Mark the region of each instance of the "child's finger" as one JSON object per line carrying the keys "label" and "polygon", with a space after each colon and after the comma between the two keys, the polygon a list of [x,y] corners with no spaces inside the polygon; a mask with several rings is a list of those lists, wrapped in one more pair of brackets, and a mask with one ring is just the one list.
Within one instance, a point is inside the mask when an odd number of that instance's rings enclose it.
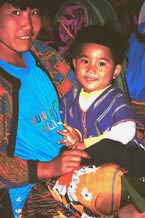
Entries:
{"label": "child's finger", "polygon": [[65,144],[66,142],[66,140],[64,139],[57,142],[59,144]]}
{"label": "child's finger", "polygon": [[64,128],[69,132],[71,132],[73,128],[67,124],[65,122],[64,124]]}
{"label": "child's finger", "polygon": [[63,130],[65,131],[57,130],[57,133],[63,136],[66,136],[67,132],[68,131]]}

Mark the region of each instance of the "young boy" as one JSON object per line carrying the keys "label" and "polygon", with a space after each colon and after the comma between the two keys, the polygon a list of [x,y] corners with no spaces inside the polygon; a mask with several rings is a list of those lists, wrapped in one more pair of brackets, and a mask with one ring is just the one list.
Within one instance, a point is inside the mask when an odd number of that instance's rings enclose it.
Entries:
{"label": "young boy", "polygon": [[[93,164],[97,166],[104,163],[115,163],[129,170],[129,174],[136,176],[145,176],[144,167],[139,163],[144,163],[145,159],[144,146],[143,142],[136,136],[136,129],[144,129],[141,119],[137,115],[132,108],[127,98],[121,90],[113,85],[113,81],[118,77],[122,69],[122,66],[128,44],[127,39],[122,34],[110,29],[106,27],[94,25],[85,28],[79,32],[73,44],[71,57],[76,76],[81,86],[81,87],[72,90],[64,96],[60,104],[62,118],[65,123],[64,126],[66,130],[64,132],[58,131],[65,138],[57,143],[65,143],[70,148],[74,149],[78,148],[83,150],[85,149],[90,153],[92,158],[88,161],[84,161],[85,164]],[[68,196],[70,201],[79,198],[80,191],[76,194],[77,187],[82,192],[83,183],[81,184],[79,176],[83,172],[75,172],[72,176],[72,180],[70,180],[70,175],[60,178],[54,189],[64,198],[65,194]],[[96,196],[96,189],[91,194],[92,196]],[[139,150],[141,160],[138,159]],[[67,187],[68,192],[63,191]],[[84,199],[82,205],[86,203]],[[90,179],[86,174],[86,181],[88,177]],[[74,176],[77,180],[73,179]]]}
{"label": "young boy", "polygon": [[[63,144],[64,142],[70,147],[75,148],[79,146],[79,148],[84,149],[89,147],[95,143],[100,141],[103,139],[110,139],[126,144],[130,142],[135,143],[144,148],[144,145],[136,135],[136,129],[144,129],[142,122],[131,106],[128,99],[121,90],[113,85],[113,81],[118,77],[121,71],[124,58],[128,43],[126,38],[119,33],[104,27],[94,25],[87,27],[78,34],[73,45],[73,51],[71,55],[72,61],[75,71],[76,77],[82,87],[74,89],[64,96],[60,104],[61,115],[67,129],[65,132],[58,132],[64,136]],[[75,128],[79,134],[73,132],[71,137],[72,128]],[[71,126],[70,128],[67,124]]]}

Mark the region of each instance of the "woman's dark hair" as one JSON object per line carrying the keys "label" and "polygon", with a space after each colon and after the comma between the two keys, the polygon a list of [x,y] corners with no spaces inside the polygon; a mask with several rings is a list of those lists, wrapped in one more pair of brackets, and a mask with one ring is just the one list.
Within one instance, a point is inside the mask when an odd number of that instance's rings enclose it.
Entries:
{"label": "woman's dark hair", "polygon": [[26,10],[27,7],[33,8],[37,8],[39,9],[42,14],[43,12],[44,11],[46,7],[45,8],[46,4],[46,1],[48,0],[43,0],[43,4],[41,0],[0,0],[0,8],[3,4],[8,3],[9,3],[15,7],[18,7],[22,10]]}
{"label": "woman's dark hair", "polygon": [[103,45],[109,48],[111,52],[113,60],[114,60],[115,64],[122,64],[128,47],[128,40],[126,36],[121,33],[116,31],[116,30],[109,28],[111,27],[98,25],[94,24],[96,25],[91,25],[84,28],[79,31],[72,45],[71,51],[70,55],[69,60],[77,56],[79,53],[83,44],[90,43],[94,43]]}

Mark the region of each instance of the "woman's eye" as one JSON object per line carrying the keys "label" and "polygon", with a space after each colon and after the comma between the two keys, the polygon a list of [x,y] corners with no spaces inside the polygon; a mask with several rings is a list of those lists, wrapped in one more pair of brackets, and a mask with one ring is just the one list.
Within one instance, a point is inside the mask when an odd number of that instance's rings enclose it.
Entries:
{"label": "woman's eye", "polygon": [[19,16],[21,14],[21,10],[17,9],[16,9],[12,11],[13,14]]}
{"label": "woman's eye", "polygon": [[40,11],[37,9],[33,9],[32,11],[32,15],[40,15]]}

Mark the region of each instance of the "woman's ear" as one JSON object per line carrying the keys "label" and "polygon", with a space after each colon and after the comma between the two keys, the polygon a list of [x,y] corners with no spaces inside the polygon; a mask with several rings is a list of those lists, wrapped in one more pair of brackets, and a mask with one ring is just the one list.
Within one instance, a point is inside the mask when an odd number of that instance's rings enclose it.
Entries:
{"label": "woman's ear", "polygon": [[122,70],[122,65],[118,64],[115,66],[114,74],[113,75],[113,79],[116,79],[118,77]]}

